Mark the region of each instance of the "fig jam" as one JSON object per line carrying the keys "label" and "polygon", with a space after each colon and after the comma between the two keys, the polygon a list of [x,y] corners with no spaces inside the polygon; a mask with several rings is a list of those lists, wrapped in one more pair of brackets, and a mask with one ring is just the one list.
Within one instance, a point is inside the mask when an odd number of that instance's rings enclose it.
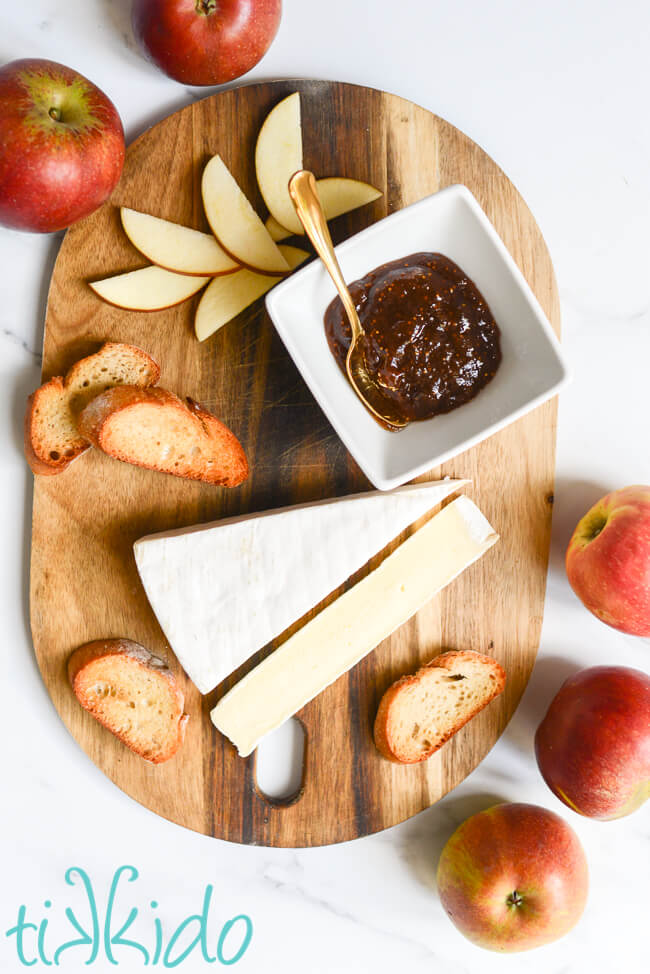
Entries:
{"label": "fig jam", "polygon": [[[416,253],[380,266],[349,286],[364,331],[363,350],[369,372],[393,401],[402,417],[407,421],[427,419],[453,410],[474,398],[494,376],[501,361],[500,332],[488,306],[475,284],[453,261],[439,253]],[[351,330],[341,301],[337,296],[325,312],[325,331],[330,348],[343,372],[351,337]]]}

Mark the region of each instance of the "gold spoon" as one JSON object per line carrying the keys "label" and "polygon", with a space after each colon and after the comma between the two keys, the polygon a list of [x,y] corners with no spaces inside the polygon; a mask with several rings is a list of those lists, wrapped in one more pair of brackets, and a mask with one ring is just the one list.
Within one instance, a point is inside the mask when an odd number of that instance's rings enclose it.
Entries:
{"label": "gold spoon", "polygon": [[346,285],[335,254],[326,219],[318,195],[315,177],[310,171],[302,170],[295,173],[289,181],[289,192],[300,220],[318,255],[327,269],[342,302],[349,321],[352,333],[351,343],[346,356],[346,370],[350,383],[363,404],[387,430],[397,431],[405,427],[408,421],[401,416],[375,379],[369,375],[361,343],[364,332],[354,302]]}

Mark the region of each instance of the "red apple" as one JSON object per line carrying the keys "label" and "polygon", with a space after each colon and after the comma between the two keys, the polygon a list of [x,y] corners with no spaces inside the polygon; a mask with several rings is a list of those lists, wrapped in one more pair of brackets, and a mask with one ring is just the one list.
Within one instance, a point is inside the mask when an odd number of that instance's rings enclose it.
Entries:
{"label": "red apple", "polygon": [[566,555],[566,570],[569,581],[575,592],[589,610],[610,626],[633,635],[650,636],[650,486],[631,486],[610,493],[597,502],[579,522],[569,543]]}
{"label": "red apple", "polygon": [[521,951],[537,947],[562,937],[576,924],[584,909],[588,888],[588,870],[585,854],[575,833],[558,815],[544,808],[529,804],[503,803],[471,816],[461,825],[446,843],[439,862],[437,880],[441,902],[450,919],[467,938],[480,947],[503,952]]}
{"label": "red apple", "polygon": [[60,230],[94,211],[105,201],[120,178],[124,160],[124,136],[121,121],[113,104],[101,90],[79,73],[53,61],[38,59],[22,59],[5,64],[0,70],[0,222],[10,228],[39,232]]}
{"label": "red apple", "polygon": [[568,679],[557,693],[536,733],[535,746],[538,765],[546,782],[557,797],[574,810],[588,817],[606,820],[626,816],[639,808],[650,795],[650,677],[639,670],[616,666],[598,666],[582,670]]}
{"label": "red apple", "polygon": [[260,61],[273,41],[280,24],[282,5],[281,0],[133,0],[132,23],[136,38],[146,54],[161,70],[177,81],[191,85],[214,85],[231,81],[248,72]]}

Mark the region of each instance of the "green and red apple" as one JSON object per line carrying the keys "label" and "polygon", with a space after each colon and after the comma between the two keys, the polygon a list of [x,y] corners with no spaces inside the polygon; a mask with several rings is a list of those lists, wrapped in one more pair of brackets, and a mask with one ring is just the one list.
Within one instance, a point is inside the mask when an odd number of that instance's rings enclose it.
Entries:
{"label": "green and red apple", "polygon": [[650,486],[641,485],[627,487],[610,493],[598,501],[579,522],[569,543],[566,555],[566,571],[571,586],[587,608],[603,622],[626,633],[642,636],[650,636]]}
{"label": "green and red apple", "polygon": [[520,803],[503,803],[471,816],[461,825],[446,843],[439,862],[437,880],[441,902],[450,919],[465,936],[478,946],[495,951],[510,952],[528,950],[557,940],[573,928],[583,913],[588,891],[588,869],[585,855],[577,836],[561,817],[543,807]]}
{"label": "green and red apple", "polygon": [[5,64],[0,70],[0,222],[9,228],[37,232],[48,232],[62,229],[93,212],[105,201],[120,178],[125,152],[123,128],[117,110],[105,94],[85,77],[70,68],[52,61],[39,59],[22,59]]}
{"label": "green and red apple", "polygon": [[251,70],[262,58],[270,46],[279,28],[282,9],[281,0],[133,0],[132,21],[135,37],[150,60],[169,76],[182,83],[192,85],[214,85],[232,81]]}
{"label": "green and red apple", "polygon": [[535,748],[538,765],[546,782],[559,799],[575,811],[591,818],[606,820],[623,817],[637,810],[650,795],[650,677],[641,671],[623,666],[597,666],[582,670],[569,678],[561,687],[536,733]]}

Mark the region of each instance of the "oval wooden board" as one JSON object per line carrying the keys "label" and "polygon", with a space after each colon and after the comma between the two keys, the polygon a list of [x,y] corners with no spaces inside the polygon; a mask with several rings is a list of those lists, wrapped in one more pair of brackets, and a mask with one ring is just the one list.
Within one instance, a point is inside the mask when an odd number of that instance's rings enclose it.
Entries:
{"label": "oval wooden board", "polygon": [[[193,338],[192,319],[197,298],[166,311],[144,314],[122,311],[101,303],[85,282],[146,263],[121,232],[117,206],[125,205],[206,230],[200,195],[200,174],[211,154],[220,153],[260,213],[264,212],[254,176],[253,157],[256,135],[267,112],[289,92],[301,90],[305,164],[319,175],[344,175],[368,181],[385,192],[375,204],[333,222],[335,243],[388,213],[452,183],[466,183],[486,211],[555,326],[559,330],[558,300],[551,261],[531,213],[502,171],[476,144],[444,121],[403,99],[369,88],[318,81],[282,81],[225,91],[185,108],[148,131],[129,148],[123,177],[109,204],[66,234],[54,269],[49,296],[44,343],[44,378],[60,373],[107,338],[140,344],[162,364],[161,385],[196,398],[214,411],[242,438],[252,470],[244,486],[231,491],[180,480],[115,462],[93,450],[60,476],[35,478],[31,572],[31,609],[34,644],[43,679],[66,726],[95,763],[126,793],[164,817],[195,830],[231,841],[276,846],[308,846],[339,842],[389,827],[428,807],[465,778],[495,743],[518,703],[533,667],[541,629],[553,497],[556,407],[553,401],[430,475],[472,478],[470,493],[501,535],[500,543],[412,620],[299,713],[307,735],[303,791],[291,805],[272,804],[255,789],[255,757],[241,760],[208,720],[219,691],[202,698],[179,668],[147,602],[135,568],[131,544],[145,534],[227,516],[362,490],[369,486],[316,405],[273,330],[260,302],[202,345]],[[190,720],[185,745],[174,760],[156,768],[133,755],[78,706],[66,678],[66,660],[73,648],[91,639],[119,636],[131,637],[169,660],[184,688]],[[380,758],[372,742],[372,723],[380,695],[393,680],[445,648],[469,648],[495,655],[507,669],[508,689],[427,763],[396,767]]]}

